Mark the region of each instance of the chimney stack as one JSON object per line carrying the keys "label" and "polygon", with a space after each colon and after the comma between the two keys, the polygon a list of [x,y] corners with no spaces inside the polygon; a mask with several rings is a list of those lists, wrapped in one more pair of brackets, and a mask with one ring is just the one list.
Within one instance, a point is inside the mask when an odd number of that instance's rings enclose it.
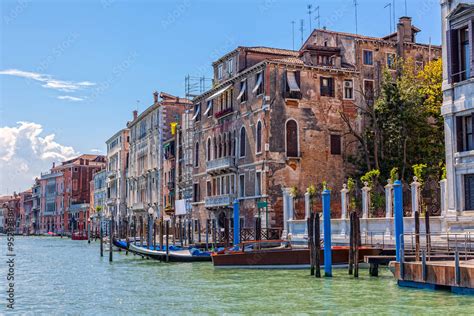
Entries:
{"label": "chimney stack", "polygon": [[55,162],[52,163],[52,168],[55,168]]}
{"label": "chimney stack", "polygon": [[157,91],[154,91],[153,93],[154,103],[158,103],[158,97],[159,95]]}
{"label": "chimney stack", "polygon": [[138,112],[139,111],[135,110],[131,113],[133,113],[133,120],[136,120],[138,116]]}
{"label": "chimney stack", "polygon": [[412,21],[411,17],[404,16],[399,18],[399,22],[397,26],[397,37],[398,41],[402,43],[406,42],[410,42],[410,43],[414,42],[414,33],[412,27]]}

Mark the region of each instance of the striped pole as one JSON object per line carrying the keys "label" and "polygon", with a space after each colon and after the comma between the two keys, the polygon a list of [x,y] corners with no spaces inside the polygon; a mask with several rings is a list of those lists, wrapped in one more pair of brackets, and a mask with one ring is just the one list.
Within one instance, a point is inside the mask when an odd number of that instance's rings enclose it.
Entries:
{"label": "striped pole", "polygon": [[403,235],[404,231],[403,226],[403,201],[402,184],[400,180],[396,180],[393,185],[394,195],[394,217],[395,231],[396,253],[396,261],[400,262],[401,255],[400,252],[402,246],[403,248]]}
{"label": "striped pole", "polygon": [[330,208],[330,191],[326,188],[322,193],[323,210],[324,232],[324,268],[326,277],[332,277],[332,261],[331,240],[331,226],[330,217],[331,213]]}

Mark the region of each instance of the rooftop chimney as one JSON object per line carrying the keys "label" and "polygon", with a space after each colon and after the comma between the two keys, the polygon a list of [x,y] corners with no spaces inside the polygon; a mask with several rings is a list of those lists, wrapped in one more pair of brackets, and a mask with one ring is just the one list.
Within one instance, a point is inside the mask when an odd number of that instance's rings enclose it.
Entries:
{"label": "rooftop chimney", "polygon": [[153,93],[154,103],[158,103],[158,97],[159,95],[157,91],[154,91]]}
{"label": "rooftop chimney", "polygon": [[399,42],[414,42],[414,37],[415,33],[413,32],[412,25],[412,21],[411,17],[404,16],[399,18],[399,22],[397,26],[397,38]]}
{"label": "rooftop chimney", "polygon": [[52,168],[55,168],[55,162],[52,163]]}
{"label": "rooftop chimney", "polygon": [[135,110],[131,113],[133,113],[133,120],[136,120],[138,116],[138,112],[139,111]]}

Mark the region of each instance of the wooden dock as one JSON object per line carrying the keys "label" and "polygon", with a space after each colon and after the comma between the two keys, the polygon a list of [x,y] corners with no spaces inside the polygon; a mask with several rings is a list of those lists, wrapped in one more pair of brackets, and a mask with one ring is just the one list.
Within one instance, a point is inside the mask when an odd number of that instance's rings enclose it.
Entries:
{"label": "wooden dock", "polygon": [[451,260],[449,261],[433,261],[429,262],[423,261],[419,262],[406,262],[402,263],[396,262],[392,263],[395,269],[394,274],[400,286],[417,288],[436,289],[443,289],[450,290],[455,293],[464,294],[474,294],[474,260],[460,261],[456,265],[456,261]]}

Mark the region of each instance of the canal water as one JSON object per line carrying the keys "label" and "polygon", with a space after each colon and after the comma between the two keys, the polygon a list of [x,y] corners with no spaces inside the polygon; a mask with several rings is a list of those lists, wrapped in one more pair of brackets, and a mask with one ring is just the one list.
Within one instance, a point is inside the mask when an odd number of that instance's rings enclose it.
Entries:
{"label": "canal water", "polygon": [[[15,312],[21,314],[78,315],[153,314],[326,314],[429,314],[472,315],[474,310],[474,297],[454,295],[448,292],[439,292],[399,288],[388,270],[383,270],[378,278],[368,277],[368,270],[362,270],[360,279],[356,280],[347,275],[346,270],[335,270],[334,277],[318,279],[310,277],[308,270],[291,271],[277,270],[224,270],[214,269],[211,263],[179,263],[167,264],[115,252],[113,264],[108,263],[108,253],[101,259],[99,255],[99,244],[52,237],[17,237],[15,241],[16,262],[15,267]],[[6,237],[0,237],[2,260],[0,270],[2,283],[0,315],[6,311]]]}

